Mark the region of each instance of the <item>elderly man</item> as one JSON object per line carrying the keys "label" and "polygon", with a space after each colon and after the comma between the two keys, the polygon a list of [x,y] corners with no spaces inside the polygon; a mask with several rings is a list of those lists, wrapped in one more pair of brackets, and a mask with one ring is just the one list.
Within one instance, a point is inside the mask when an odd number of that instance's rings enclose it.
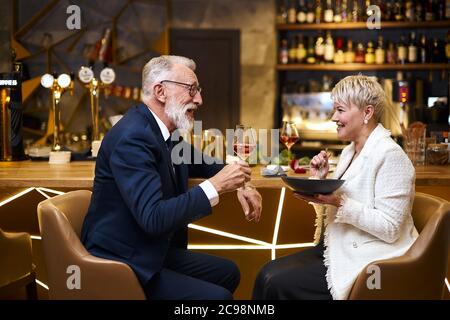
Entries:
{"label": "elderly man", "polygon": [[[171,156],[173,145],[171,134],[176,128],[191,130],[193,123],[195,110],[203,103],[193,61],[184,57],[174,56],[162,56],[151,59],[144,67],[142,85],[142,103],[131,109],[106,135],[98,154],[92,198],[82,230],[82,240],[87,249],[94,255],[127,263],[135,272],[149,299],[230,299],[240,280],[239,270],[234,263],[226,259],[187,250],[187,224],[210,214],[213,206],[218,203],[220,194],[238,189],[238,198],[246,214],[247,220],[259,221],[261,210],[261,195],[253,188],[241,188],[250,178],[251,169],[245,164],[209,164],[211,159],[199,164],[173,164]],[[188,176],[209,178],[197,186],[188,189]],[[192,159],[196,150],[189,145]]]}

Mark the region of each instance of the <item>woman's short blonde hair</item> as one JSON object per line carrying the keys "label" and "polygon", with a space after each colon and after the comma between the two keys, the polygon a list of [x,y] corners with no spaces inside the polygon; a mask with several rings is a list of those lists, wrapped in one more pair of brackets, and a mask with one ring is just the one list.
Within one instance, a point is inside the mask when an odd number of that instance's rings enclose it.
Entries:
{"label": "woman's short blonde hair", "polygon": [[377,82],[376,77],[372,77],[363,75],[353,75],[351,76],[347,76],[336,84],[331,93],[331,97],[333,101],[347,106],[354,105],[361,109],[369,105],[374,106],[374,117],[376,121],[380,121],[384,109],[388,107],[388,101],[387,96],[381,85]]}

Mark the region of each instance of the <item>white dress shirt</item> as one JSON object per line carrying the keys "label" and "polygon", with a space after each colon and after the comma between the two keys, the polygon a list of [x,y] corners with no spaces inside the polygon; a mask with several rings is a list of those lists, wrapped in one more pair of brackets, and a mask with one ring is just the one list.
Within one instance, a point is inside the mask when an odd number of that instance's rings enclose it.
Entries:
{"label": "white dress shirt", "polygon": [[[211,206],[212,207],[218,204],[219,202],[219,195],[217,191],[213,185],[209,180],[206,180],[199,184],[199,185],[202,189],[206,195],[210,202]],[[150,111],[154,117],[161,131],[163,137],[166,142],[170,137],[171,136],[169,130],[159,117],[149,108]]]}

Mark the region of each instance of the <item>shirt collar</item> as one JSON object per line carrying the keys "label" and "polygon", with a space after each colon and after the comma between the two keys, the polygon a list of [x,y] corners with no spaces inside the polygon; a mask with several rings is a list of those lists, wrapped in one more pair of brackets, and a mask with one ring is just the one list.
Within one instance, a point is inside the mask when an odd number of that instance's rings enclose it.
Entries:
{"label": "shirt collar", "polygon": [[148,108],[154,117],[159,127],[163,137],[164,141],[166,141],[169,139],[170,135],[170,133],[168,129],[161,119],[149,108]]}

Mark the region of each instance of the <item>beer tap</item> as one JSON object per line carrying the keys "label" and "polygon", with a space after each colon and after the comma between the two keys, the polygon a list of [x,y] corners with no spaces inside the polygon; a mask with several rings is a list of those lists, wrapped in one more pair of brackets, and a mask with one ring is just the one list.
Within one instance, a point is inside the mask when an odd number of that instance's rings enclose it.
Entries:
{"label": "beer tap", "polygon": [[90,94],[91,113],[92,121],[92,156],[96,157],[101,144],[99,126],[99,100],[100,90],[104,90],[103,91],[106,97],[109,95],[110,89],[110,85],[115,79],[115,73],[113,69],[107,67],[103,69],[100,73],[100,79],[97,79],[94,75],[94,73],[91,68],[82,66],[79,71],[78,76],[80,81],[84,83]]}

